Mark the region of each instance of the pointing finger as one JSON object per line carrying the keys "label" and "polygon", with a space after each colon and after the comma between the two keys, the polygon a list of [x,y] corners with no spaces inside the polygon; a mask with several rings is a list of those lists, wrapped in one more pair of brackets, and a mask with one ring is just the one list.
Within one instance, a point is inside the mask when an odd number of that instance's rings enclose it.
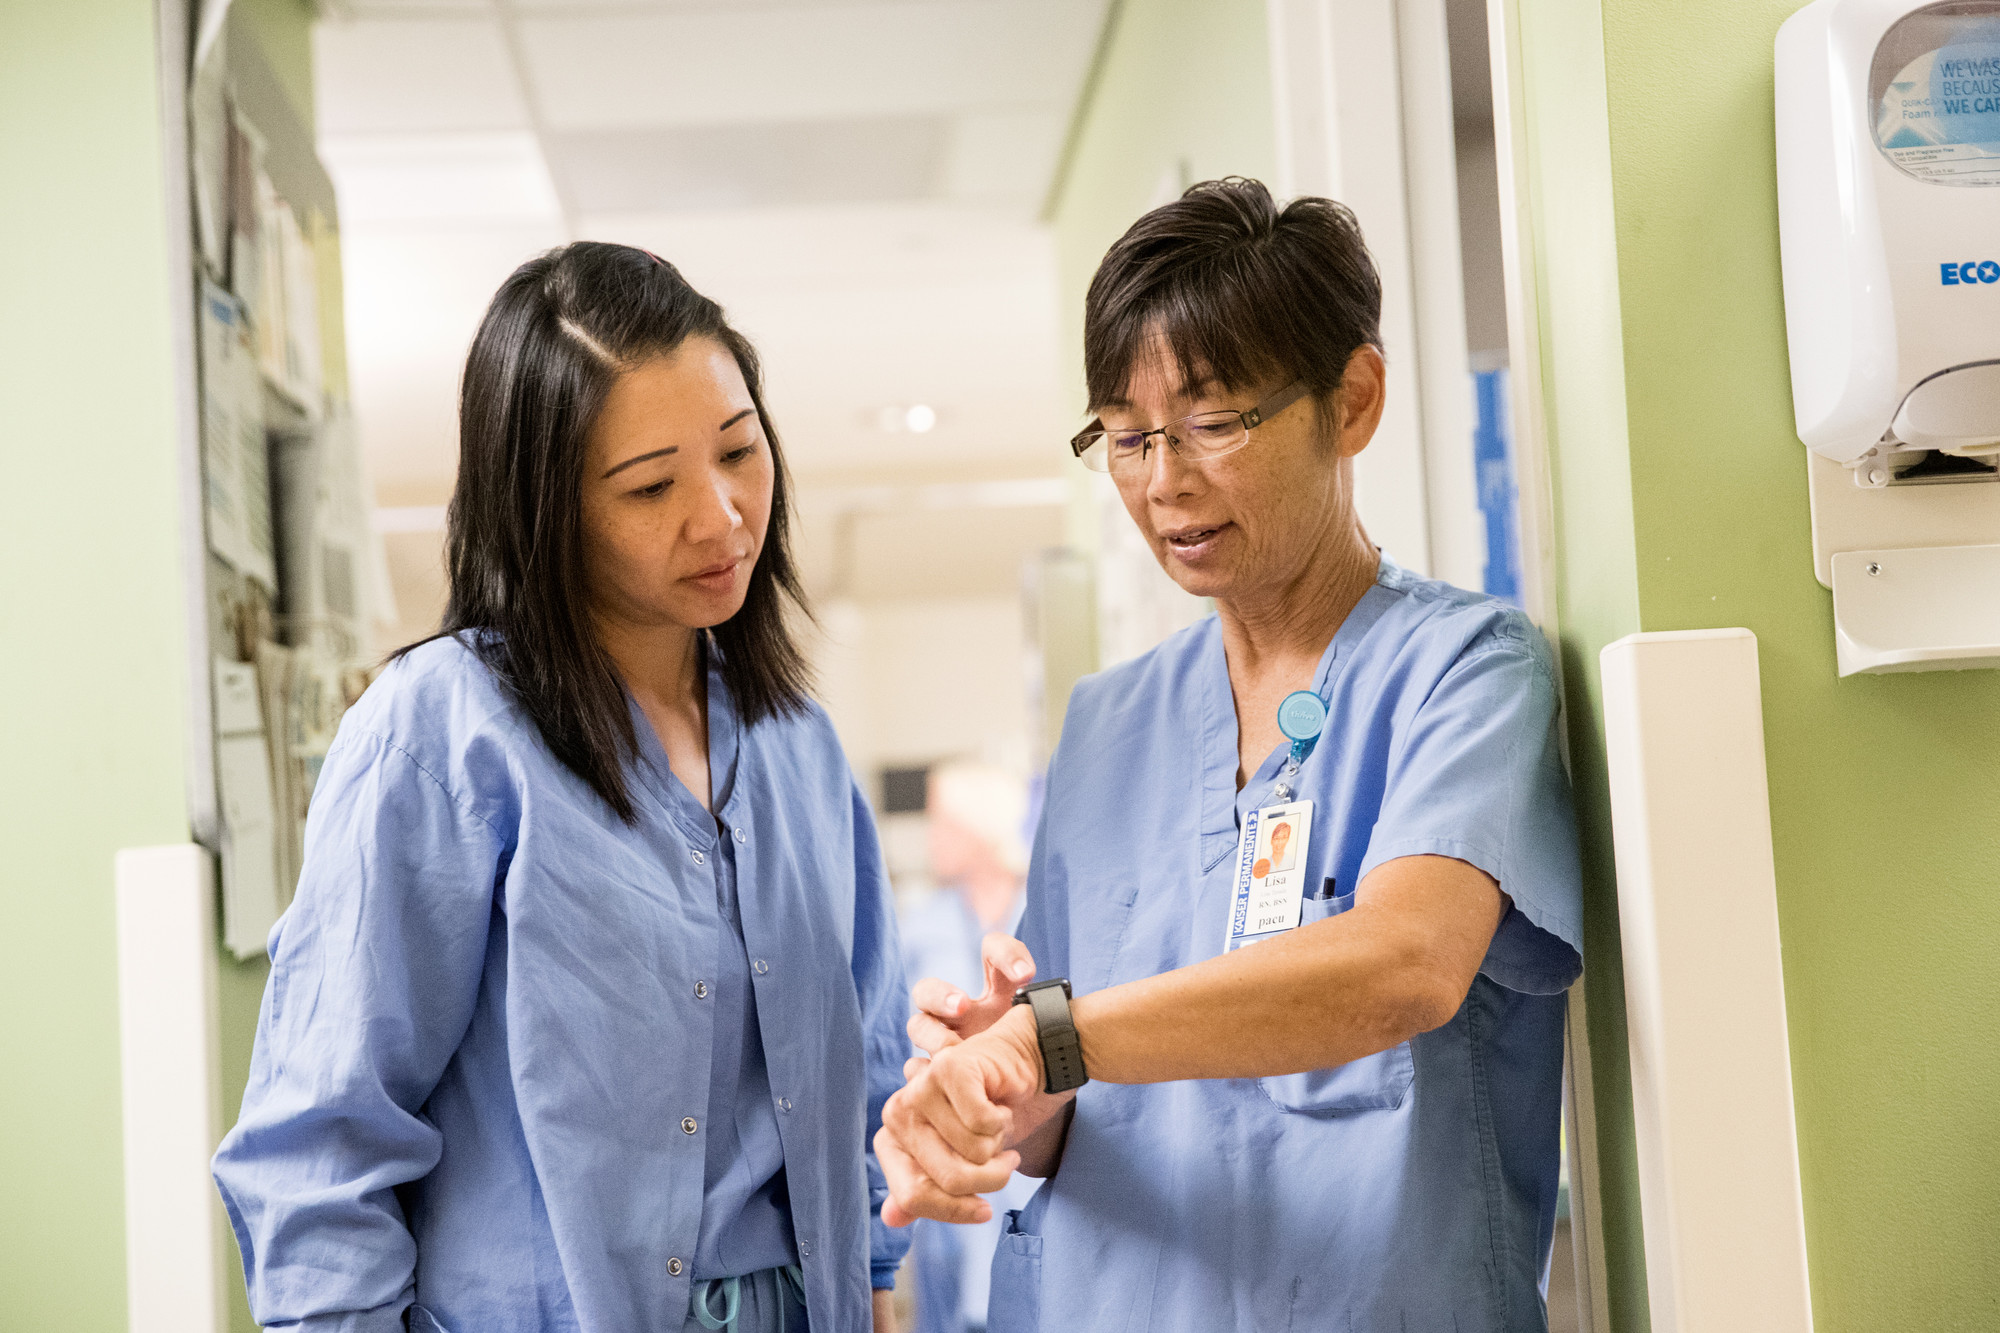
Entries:
{"label": "pointing finger", "polygon": [[982,958],[988,972],[989,982],[996,973],[1006,979],[1008,993],[1032,980],[1036,973],[1036,965],[1031,953],[1021,941],[1010,935],[996,931],[986,935],[982,941]]}
{"label": "pointing finger", "polygon": [[962,1015],[969,1003],[969,999],[960,988],[938,978],[923,978],[911,987],[911,1001],[917,1011],[948,1022]]}

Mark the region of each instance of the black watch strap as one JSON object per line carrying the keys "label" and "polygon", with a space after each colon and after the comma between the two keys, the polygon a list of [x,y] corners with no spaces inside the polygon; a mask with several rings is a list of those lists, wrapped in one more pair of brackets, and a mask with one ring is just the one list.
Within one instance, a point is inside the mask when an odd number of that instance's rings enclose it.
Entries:
{"label": "black watch strap", "polygon": [[1014,1004],[1027,1004],[1033,1012],[1045,1073],[1044,1091],[1053,1094],[1075,1089],[1089,1080],[1084,1068],[1079,1037],[1070,1011],[1071,989],[1067,979],[1053,979],[1028,986],[1014,996]]}

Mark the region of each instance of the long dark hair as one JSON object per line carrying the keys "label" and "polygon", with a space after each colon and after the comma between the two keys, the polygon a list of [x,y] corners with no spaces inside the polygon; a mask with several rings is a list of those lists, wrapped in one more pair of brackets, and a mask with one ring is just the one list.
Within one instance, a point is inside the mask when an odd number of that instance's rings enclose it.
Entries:
{"label": "long dark hair", "polygon": [[456,635],[473,649],[534,722],[548,747],[628,823],[636,819],[624,768],[638,748],[623,683],[589,619],[581,517],[582,478],[588,434],[617,375],[651,356],[668,354],[692,336],[710,338],[728,349],[742,373],[774,460],[774,487],[766,538],[739,613],[711,630],[723,681],[746,725],[804,708],[811,674],[788,619],[786,604],[809,616],[789,541],[788,474],[763,397],[759,360],[750,343],[727,323],[721,307],[692,288],[674,267],[641,249],[581,241],[546,253],[517,268],[495,295],[471,344],[460,393],[460,462],[447,520],[448,605],[437,636]]}

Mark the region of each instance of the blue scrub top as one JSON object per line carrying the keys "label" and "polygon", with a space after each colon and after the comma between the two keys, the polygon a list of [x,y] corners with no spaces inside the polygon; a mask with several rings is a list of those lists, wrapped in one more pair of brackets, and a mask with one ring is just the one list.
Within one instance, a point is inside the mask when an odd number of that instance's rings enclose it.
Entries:
{"label": "blue scrub top", "polygon": [[633,723],[648,777],[687,829],[713,828],[713,861],[719,912],[729,931],[721,942],[709,997],[715,1006],[705,1143],[704,1197],[693,1271],[696,1279],[729,1278],[798,1262],[787,1197],[777,1099],[770,1086],[756,1002],[752,965],[744,935],[734,837],[716,812],[727,808],[739,751],[739,727],[733,703],[718,671],[711,670],[707,680],[711,808],[705,808],[673,772],[651,724],[640,713]]}
{"label": "blue scrub top", "polygon": [[[1546,1326],[1541,1289],[1556,1208],[1565,990],[1581,971],[1579,870],[1569,790],[1556,739],[1557,694],[1547,646],[1532,624],[1507,605],[1414,576],[1383,559],[1377,582],[1337,631],[1311,683],[1328,705],[1327,727],[1298,777],[1298,798],[1316,801],[1306,869],[1322,895],[1306,903],[1302,925],[1348,910],[1358,883],[1379,864],[1414,854],[1459,858],[1491,874],[1513,901],[1462,1008],[1445,1026],[1336,1069],[1269,1078],[1083,1087],[1058,1171],[1011,1223],[994,1265],[990,1333],[1259,1331],[1523,1333]],[[1044,977],[1067,975],[1081,993],[1188,966],[1222,951],[1241,817],[1269,800],[1287,748],[1276,750],[1238,793],[1238,732],[1218,622],[1211,616],[1136,660],[1080,682],[1071,697],[1031,871],[1022,934]]]}
{"label": "blue scrub top", "polygon": [[[253,1313],[270,1330],[400,1333],[412,1300],[443,1329],[530,1333],[601,1329],[680,1333],[702,1262],[761,1261],[772,1236],[756,1196],[771,1180],[762,1124],[775,1125],[790,1231],[803,1271],[814,1333],[871,1330],[870,1281],[888,1286],[909,1241],[878,1221],[886,1190],[869,1146],[885,1098],[901,1084],[908,1008],[887,882],[870,816],[823,710],[740,727],[719,678],[710,676],[711,729],[736,744],[712,817],[674,782],[648,722],[634,709],[642,753],[628,771],[638,821],[627,827],[549,751],[532,724],[466,646],[449,638],[423,646],[392,666],[345,718],[314,792],[298,898],[271,935],[272,964],[242,1116],[217,1153],[215,1170],[245,1262]],[[764,1084],[739,1060],[733,1090],[717,1088],[749,1040],[763,1056]],[[740,946],[749,990],[731,997],[729,978]],[[738,1155],[710,1150],[723,1114]],[[768,1117],[744,1114],[743,1096],[769,1096]],[[757,1031],[754,1014],[789,1016]]]}

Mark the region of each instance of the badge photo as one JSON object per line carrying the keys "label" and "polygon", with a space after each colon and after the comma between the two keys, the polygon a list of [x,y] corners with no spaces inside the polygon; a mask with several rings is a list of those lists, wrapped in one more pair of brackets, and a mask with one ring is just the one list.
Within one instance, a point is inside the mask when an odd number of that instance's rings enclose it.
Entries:
{"label": "badge photo", "polygon": [[1237,861],[1237,869],[1224,952],[1298,927],[1302,912],[1305,861],[1309,853],[1313,802],[1294,801],[1250,811],[1246,819]]}
{"label": "badge photo", "polygon": [[1299,839],[1295,835],[1294,820],[1289,818],[1277,818],[1266,824],[1260,832],[1259,843],[1252,873],[1254,879],[1264,879],[1275,872],[1283,872],[1293,869],[1297,855]]}

